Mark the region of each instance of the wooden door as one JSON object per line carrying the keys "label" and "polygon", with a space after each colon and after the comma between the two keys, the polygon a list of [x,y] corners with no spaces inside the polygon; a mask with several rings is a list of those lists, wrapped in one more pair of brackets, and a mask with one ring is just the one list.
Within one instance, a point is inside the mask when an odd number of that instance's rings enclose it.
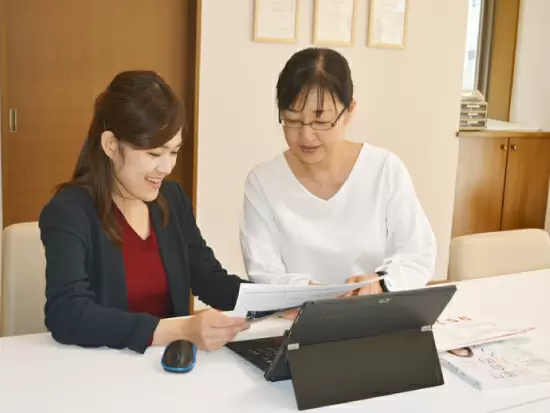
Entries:
{"label": "wooden door", "polygon": [[550,172],[550,138],[518,138],[510,140],[510,148],[507,169],[502,217],[502,230],[507,230],[527,228],[544,228],[546,215]]}
{"label": "wooden door", "polygon": [[[64,0],[1,0],[0,19],[2,42],[2,134],[3,220],[5,226],[18,222],[37,220],[43,206],[51,196],[53,187],[70,177],[91,120],[94,99],[118,72],[131,69],[149,69],[159,73],[185,102],[190,134],[194,131],[193,99],[194,93],[196,1],[168,0],[93,0],[86,1]],[[193,195],[193,138],[189,137],[173,174],[186,188],[189,195]],[[9,131],[10,109],[17,112],[17,131]]]}
{"label": "wooden door", "polygon": [[508,138],[460,137],[455,197],[452,237],[484,232],[500,231],[506,164],[508,153]]}

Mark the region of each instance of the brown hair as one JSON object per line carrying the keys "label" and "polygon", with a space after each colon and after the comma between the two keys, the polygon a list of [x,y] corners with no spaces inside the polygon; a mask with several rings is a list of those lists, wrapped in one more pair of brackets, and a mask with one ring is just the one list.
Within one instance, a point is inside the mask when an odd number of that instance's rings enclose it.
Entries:
{"label": "brown hair", "polygon": [[[175,136],[184,123],[182,104],[171,89],[158,74],[151,71],[126,71],[118,74],[95,101],[94,113],[85,142],[70,181],[62,184],[57,189],[59,191],[68,186],[81,186],[89,191],[107,236],[118,244],[123,242],[112,208],[115,177],[112,161],[105,153],[102,147],[101,136],[104,131],[111,131],[118,140],[138,149],[150,149],[160,147]],[[166,225],[168,218],[168,207],[165,199],[160,193],[155,202],[161,207]]]}

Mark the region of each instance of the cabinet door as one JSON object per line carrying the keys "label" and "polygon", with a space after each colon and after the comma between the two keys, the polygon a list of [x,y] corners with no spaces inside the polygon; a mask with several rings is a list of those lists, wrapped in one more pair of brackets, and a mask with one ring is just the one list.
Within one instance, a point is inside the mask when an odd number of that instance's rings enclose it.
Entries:
{"label": "cabinet door", "polygon": [[475,233],[500,231],[506,165],[508,152],[508,138],[466,137],[461,137],[459,145],[459,155],[456,180],[455,201],[452,235],[453,237]]}
{"label": "cabinet door", "polygon": [[550,172],[550,138],[519,138],[510,140],[509,153],[505,183],[504,200],[502,218],[502,229],[506,230],[526,228],[544,228],[548,195]]}

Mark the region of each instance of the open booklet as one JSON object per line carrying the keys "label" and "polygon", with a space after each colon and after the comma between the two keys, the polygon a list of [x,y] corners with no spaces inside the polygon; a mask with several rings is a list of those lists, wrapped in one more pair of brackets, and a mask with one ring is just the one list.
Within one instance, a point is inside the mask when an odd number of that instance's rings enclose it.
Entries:
{"label": "open booklet", "polygon": [[439,319],[433,327],[433,331],[437,349],[440,352],[476,345],[494,342],[522,335],[534,330],[534,327],[505,325],[494,321],[474,318],[463,315],[458,316],[449,316]]}
{"label": "open booklet", "polygon": [[246,317],[250,320],[260,319],[292,309],[300,307],[304,302],[314,300],[334,298],[360,288],[371,283],[378,283],[384,276],[370,279],[364,282],[344,284],[326,285],[307,285],[303,286],[293,285],[255,284],[241,284],[238,298],[234,309],[231,315],[239,317]]}

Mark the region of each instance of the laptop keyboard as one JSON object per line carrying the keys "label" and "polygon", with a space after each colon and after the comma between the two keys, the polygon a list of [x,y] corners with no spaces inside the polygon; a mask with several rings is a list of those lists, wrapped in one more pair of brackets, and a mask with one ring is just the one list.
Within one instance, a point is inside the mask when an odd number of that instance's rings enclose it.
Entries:
{"label": "laptop keyboard", "polygon": [[226,346],[233,351],[240,355],[260,369],[264,371],[268,370],[273,362],[279,350],[284,339],[283,337],[272,337],[268,338],[256,339],[245,341],[228,342]]}
{"label": "laptop keyboard", "polygon": [[266,363],[270,365],[274,360],[275,359],[278,348],[268,347],[264,347],[266,348],[257,348],[249,349],[250,356],[257,360],[259,359]]}

